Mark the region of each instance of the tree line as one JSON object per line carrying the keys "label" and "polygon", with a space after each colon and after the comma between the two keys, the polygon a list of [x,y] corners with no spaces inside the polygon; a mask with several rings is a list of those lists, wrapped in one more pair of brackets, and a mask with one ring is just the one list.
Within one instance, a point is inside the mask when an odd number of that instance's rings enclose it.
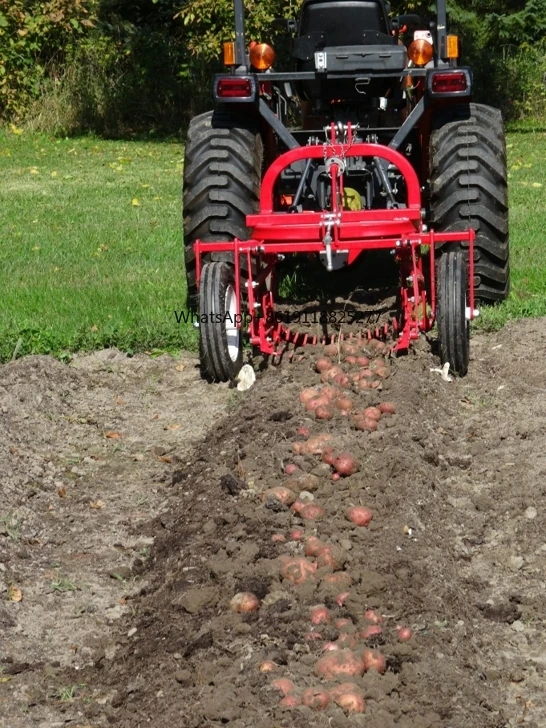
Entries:
{"label": "tree line", "polygon": [[[126,135],[132,133],[177,133],[192,115],[210,106],[210,76],[221,67],[219,61],[222,43],[233,36],[233,0],[23,0],[0,0],[0,120],[30,123],[35,128],[61,133],[95,132],[110,135]],[[501,107],[507,119],[546,120],[546,3],[542,0],[460,0],[448,2],[449,29],[462,37],[463,61],[473,67],[478,99]],[[296,16],[301,0],[246,0],[248,39],[266,40],[283,49],[287,45],[271,25],[274,18]],[[414,12],[424,15],[434,14],[434,4],[409,0],[405,2],[392,1],[392,14]]]}

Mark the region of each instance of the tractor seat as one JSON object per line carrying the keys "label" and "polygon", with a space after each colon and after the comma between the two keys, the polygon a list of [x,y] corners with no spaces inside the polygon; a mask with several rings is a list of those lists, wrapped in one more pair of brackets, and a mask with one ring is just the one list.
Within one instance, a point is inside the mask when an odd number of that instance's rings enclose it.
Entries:
{"label": "tractor seat", "polygon": [[320,79],[320,73],[353,74],[359,77],[376,72],[388,73],[401,71],[406,67],[407,56],[405,47],[398,44],[396,37],[390,34],[390,24],[385,4],[382,0],[304,0],[298,28],[298,34],[293,43],[292,51],[298,71],[319,71],[319,76],[316,81],[307,81],[300,84],[300,90],[307,99],[321,99],[377,97],[385,94],[390,84],[388,78],[370,83],[354,83],[356,79],[332,80]]}
{"label": "tractor seat", "polygon": [[389,22],[384,2],[369,0],[305,0],[302,7],[298,33],[299,37],[317,33],[324,35],[324,45],[329,47],[378,43],[392,44],[396,42],[395,38],[389,34]]}

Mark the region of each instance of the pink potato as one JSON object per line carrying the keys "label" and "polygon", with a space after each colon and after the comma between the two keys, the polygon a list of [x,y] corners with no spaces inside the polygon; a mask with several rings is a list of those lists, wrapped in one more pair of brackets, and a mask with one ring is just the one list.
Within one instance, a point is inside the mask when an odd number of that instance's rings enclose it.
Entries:
{"label": "pink potato", "polygon": [[317,570],[317,564],[310,561],[304,557],[280,557],[280,573],[282,578],[290,582],[295,585],[299,585],[312,578]]}
{"label": "pink potato", "polygon": [[322,689],[318,688],[308,688],[302,693],[301,702],[302,704],[312,709],[319,710],[324,710],[330,701],[329,693]]}
{"label": "pink potato", "polygon": [[325,513],[323,508],[317,504],[313,503],[308,503],[301,508],[299,512],[300,517],[305,520],[319,520],[324,517]]}
{"label": "pink potato", "polygon": [[363,654],[363,661],[365,673],[371,670],[374,670],[382,675],[386,670],[386,660],[384,656],[379,652],[374,650],[365,650]]}
{"label": "pink potato", "polygon": [[280,501],[283,505],[290,506],[296,501],[296,494],[288,488],[284,486],[276,486],[265,491],[264,492],[261,497],[263,502],[271,499]]}
{"label": "pink potato", "polygon": [[249,592],[240,592],[233,597],[230,602],[230,609],[238,613],[248,613],[257,611],[260,606],[260,601],[257,596]]}
{"label": "pink potato", "polygon": [[364,672],[364,659],[350,649],[343,649],[330,652],[318,660],[314,668],[314,674],[323,679],[330,680],[345,676],[361,676]]}
{"label": "pink potato", "polygon": [[345,512],[345,518],[359,527],[367,527],[373,518],[373,512],[364,506],[351,506]]}

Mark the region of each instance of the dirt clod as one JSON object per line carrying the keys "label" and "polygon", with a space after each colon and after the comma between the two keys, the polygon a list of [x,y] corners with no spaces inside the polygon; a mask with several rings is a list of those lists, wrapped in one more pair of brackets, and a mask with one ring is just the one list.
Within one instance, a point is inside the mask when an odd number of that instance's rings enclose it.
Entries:
{"label": "dirt clod", "polygon": [[234,496],[238,495],[241,491],[245,489],[246,487],[245,483],[241,480],[230,474],[221,476],[219,483],[220,483],[220,488],[230,495]]}

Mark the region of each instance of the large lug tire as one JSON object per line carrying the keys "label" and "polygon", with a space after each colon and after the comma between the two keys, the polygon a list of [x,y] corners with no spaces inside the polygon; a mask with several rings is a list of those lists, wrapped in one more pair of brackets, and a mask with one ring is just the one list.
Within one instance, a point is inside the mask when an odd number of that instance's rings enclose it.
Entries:
{"label": "large lug tire", "polygon": [[460,376],[464,376],[467,372],[469,361],[470,329],[467,314],[468,288],[467,251],[447,246],[445,250],[440,254],[437,263],[437,299],[436,316],[438,332],[439,353],[442,365],[449,363],[450,369]]}
{"label": "large lug tire", "polygon": [[[246,215],[258,211],[263,153],[263,143],[254,121],[220,109],[195,117],[190,123],[186,142],[183,184],[184,242],[188,306],[195,309],[198,302],[198,295],[196,283],[196,263],[193,245],[196,240],[208,241],[240,239],[248,239],[249,231],[246,225]],[[204,254],[203,261],[232,261],[232,255],[227,253]],[[242,261],[243,275],[246,270]]]}
{"label": "large lug tire", "polygon": [[235,287],[233,267],[229,263],[221,262],[208,262],[203,265],[199,288],[200,349],[201,371],[204,378],[218,382],[234,380],[243,365],[242,330],[236,326],[236,306]]}
{"label": "large lug tire", "polygon": [[510,283],[507,176],[504,126],[500,110],[470,102],[445,110],[434,120],[430,143],[430,202],[431,224],[436,231],[458,231],[472,228],[476,229],[474,278],[476,299],[486,303],[495,303],[508,298]]}

